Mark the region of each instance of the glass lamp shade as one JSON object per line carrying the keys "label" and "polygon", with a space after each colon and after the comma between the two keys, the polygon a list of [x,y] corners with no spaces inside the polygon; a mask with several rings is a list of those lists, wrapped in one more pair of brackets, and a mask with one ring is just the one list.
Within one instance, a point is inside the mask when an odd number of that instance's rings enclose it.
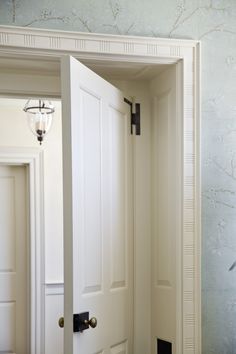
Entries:
{"label": "glass lamp shade", "polygon": [[51,102],[50,101],[42,100],[28,100],[24,108],[24,112],[25,111],[27,115],[27,119],[29,127],[32,132],[37,138],[40,144],[41,145],[44,138],[50,129],[52,122],[53,114],[55,110],[55,109]]}

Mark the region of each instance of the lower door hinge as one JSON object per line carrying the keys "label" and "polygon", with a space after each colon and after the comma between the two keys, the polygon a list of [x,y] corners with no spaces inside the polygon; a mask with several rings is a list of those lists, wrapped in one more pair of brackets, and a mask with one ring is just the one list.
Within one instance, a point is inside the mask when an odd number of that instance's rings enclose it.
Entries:
{"label": "lower door hinge", "polygon": [[[141,135],[141,130],[140,113],[140,105],[139,103],[135,103],[135,104],[130,101],[126,98],[124,98],[124,102],[130,105],[131,117],[131,134],[134,134],[134,130],[135,131],[135,135]],[[135,130],[134,129],[135,126]]]}

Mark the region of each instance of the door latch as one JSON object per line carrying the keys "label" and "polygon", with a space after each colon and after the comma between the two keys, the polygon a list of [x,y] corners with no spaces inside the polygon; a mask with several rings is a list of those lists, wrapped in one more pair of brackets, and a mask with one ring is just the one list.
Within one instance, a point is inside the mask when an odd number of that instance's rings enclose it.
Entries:
{"label": "door latch", "polygon": [[[90,320],[89,317],[89,312],[83,312],[85,313],[75,314],[73,316],[73,332],[82,332],[87,329],[89,329],[89,327],[94,328],[97,326],[97,319],[94,317],[93,316]],[[58,324],[60,328],[64,328],[64,317],[60,317]]]}
{"label": "door latch", "polygon": [[89,317],[89,312],[83,312],[85,313],[75,314],[73,316],[73,331],[76,332],[82,332],[87,329],[89,329],[89,327],[94,328],[97,326],[97,319],[94,317],[93,316],[90,320]]}

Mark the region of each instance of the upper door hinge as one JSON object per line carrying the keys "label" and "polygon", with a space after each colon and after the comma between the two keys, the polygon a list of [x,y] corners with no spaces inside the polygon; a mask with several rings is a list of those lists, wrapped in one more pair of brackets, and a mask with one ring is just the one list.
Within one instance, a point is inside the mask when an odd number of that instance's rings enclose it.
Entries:
{"label": "upper door hinge", "polygon": [[[131,134],[140,135],[141,135],[141,130],[140,113],[140,105],[139,103],[135,103],[135,104],[130,101],[126,98],[124,98],[124,102],[130,105],[131,117]],[[134,129],[135,126],[135,131]]]}

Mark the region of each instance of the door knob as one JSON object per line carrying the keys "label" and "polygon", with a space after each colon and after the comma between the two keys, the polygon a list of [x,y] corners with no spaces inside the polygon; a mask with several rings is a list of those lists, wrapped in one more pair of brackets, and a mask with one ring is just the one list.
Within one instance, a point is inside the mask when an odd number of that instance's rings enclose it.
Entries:
{"label": "door knob", "polygon": [[64,328],[64,317],[60,317],[58,321],[58,324],[60,328]]}
{"label": "door knob", "polygon": [[84,320],[84,324],[87,325],[88,325],[92,328],[95,328],[97,325],[97,319],[94,317],[93,317],[89,320]]}

